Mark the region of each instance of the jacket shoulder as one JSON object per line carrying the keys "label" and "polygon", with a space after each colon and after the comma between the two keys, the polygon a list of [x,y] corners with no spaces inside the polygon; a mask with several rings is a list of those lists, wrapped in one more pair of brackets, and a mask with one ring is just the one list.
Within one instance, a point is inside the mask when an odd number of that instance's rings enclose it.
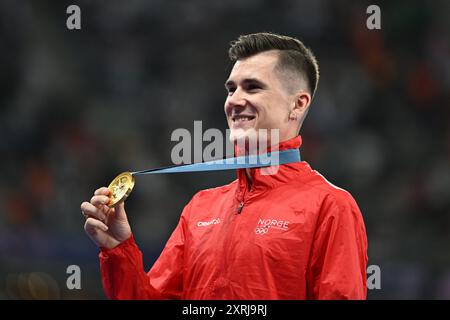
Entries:
{"label": "jacket shoulder", "polygon": [[349,205],[353,207],[357,207],[356,202],[352,194],[348,191],[342,188],[335,185],[328,180],[321,174],[316,170],[312,169],[307,162],[302,170],[307,171],[306,178],[298,181],[298,185],[306,188],[318,196],[325,202],[333,202],[338,205],[344,206]]}
{"label": "jacket shoulder", "polygon": [[218,196],[216,195],[223,194],[224,194],[237,187],[237,180],[235,180],[230,183],[222,186],[221,186],[205,189],[198,191],[192,198],[193,201],[198,200],[205,200],[209,198],[214,198]]}
{"label": "jacket shoulder", "polygon": [[329,218],[337,219],[341,223],[349,224],[348,226],[352,225],[359,234],[365,234],[365,227],[362,213],[352,194],[346,190],[335,185],[330,182],[324,177],[316,171],[316,178],[312,188],[322,191],[323,195],[319,211],[319,221],[325,221]]}

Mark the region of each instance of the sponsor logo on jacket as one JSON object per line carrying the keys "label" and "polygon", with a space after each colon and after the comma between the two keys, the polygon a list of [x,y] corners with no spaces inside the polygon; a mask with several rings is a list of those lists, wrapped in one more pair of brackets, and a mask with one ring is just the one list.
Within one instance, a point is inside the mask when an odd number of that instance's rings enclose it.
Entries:
{"label": "sponsor logo on jacket", "polygon": [[198,227],[207,227],[207,226],[219,224],[221,222],[220,218],[215,218],[217,219],[213,219],[209,221],[199,221],[197,224]]}

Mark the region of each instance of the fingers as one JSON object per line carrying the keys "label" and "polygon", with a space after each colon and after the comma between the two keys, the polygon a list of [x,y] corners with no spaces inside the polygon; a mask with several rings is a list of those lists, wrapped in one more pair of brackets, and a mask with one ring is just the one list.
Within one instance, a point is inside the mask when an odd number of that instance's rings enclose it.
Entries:
{"label": "fingers", "polygon": [[110,192],[110,190],[106,187],[102,187],[98,189],[94,192],[94,195],[104,195],[108,196]]}
{"label": "fingers", "polygon": [[104,211],[95,206],[91,203],[87,202],[83,202],[81,205],[81,210],[83,215],[87,218],[90,216],[100,220],[104,220],[106,219],[106,215]]}
{"label": "fingers", "polygon": [[86,233],[93,241],[98,247],[104,247],[110,249],[115,247],[122,242],[116,239],[109,234],[108,233],[108,226],[100,221],[90,217],[86,221],[84,227]]}
{"label": "fingers", "polygon": [[95,195],[91,198],[90,203],[98,207],[102,205],[106,205],[109,203],[110,199],[108,196],[104,195]]}
{"label": "fingers", "polygon": [[105,232],[108,230],[108,226],[101,221],[90,217],[86,220],[84,228],[86,232],[91,236],[96,234],[98,230],[99,229]]}

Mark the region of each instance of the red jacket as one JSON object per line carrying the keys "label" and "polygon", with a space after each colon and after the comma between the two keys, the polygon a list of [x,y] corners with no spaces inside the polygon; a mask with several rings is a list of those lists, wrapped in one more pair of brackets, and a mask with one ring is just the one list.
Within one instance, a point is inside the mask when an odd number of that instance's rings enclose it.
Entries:
{"label": "red jacket", "polygon": [[[194,196],[184,209],[177,226],[159,257],[147,274],[144,270],[142,255],[132,237],[115,248],[109,250],[102,248],[100,254],[102,280],[106,295],[112,299],[341,299],[366,299],[367,240],[363,219],[357,204],[349,193],[332,185],[304,161],[280,166],[276,175],[262,175],[260,169],[252,169],[253,183],[250,191],[244,170],[238,170],[238,179],[227,185],[201,191]],[[280,150],[301,147],[301,136],[280,143]]]}

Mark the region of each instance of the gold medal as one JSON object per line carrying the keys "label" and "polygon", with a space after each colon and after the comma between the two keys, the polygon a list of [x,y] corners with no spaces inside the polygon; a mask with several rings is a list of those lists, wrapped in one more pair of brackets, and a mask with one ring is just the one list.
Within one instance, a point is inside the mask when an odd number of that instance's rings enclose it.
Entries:
{"label": "gold medal", "polygon": [[113,207],[118,204],[124,201],[128,197],[132,190],[134,186],[135,182],[134,176],[129,172],[123,172],[116,177],[110,184],[108,188],[110,191],[110,201],[108,205],[109,207]]}

